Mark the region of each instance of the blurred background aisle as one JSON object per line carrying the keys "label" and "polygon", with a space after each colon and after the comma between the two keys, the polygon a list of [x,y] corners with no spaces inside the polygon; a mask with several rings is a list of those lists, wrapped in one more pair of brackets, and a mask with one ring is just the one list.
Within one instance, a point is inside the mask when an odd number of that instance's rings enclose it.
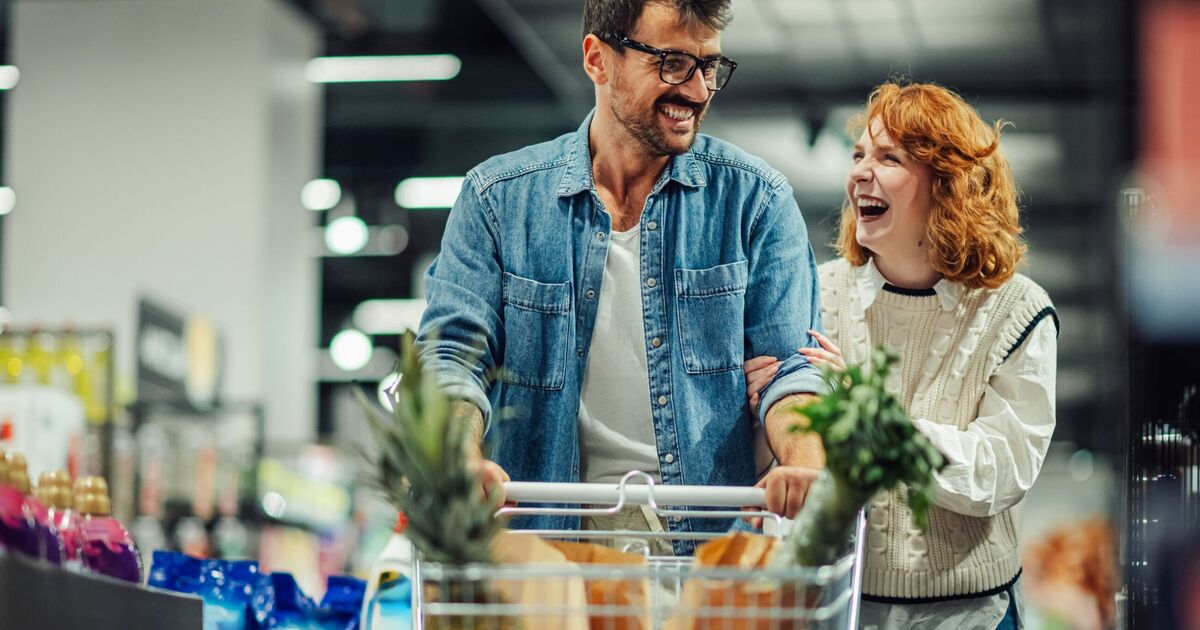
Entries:
{"label": "blurred background aisle", "polygon": [[[395,517],[358,483],[356,446],[367,433],[350,392],[360,386],[373,396],[391,369],[400,332],[418,322],[423,307],[421,277],[433,258],[463,174],[484,158],[573,131],[592,106],[591,87],[581,69],[579,0],[2,0],[0,4],[0,325],[0,441],[29,455],[32,475],[55,466],[109,476],[115,509],[143,546],[262,560],[270,568],[295,571],[305,589],[319,594],[327,574],[365,570],[385,542]],[[1200,56],[1200,5],[1190,2],[1111,0],[733,0],[734,21],[723,37],[723,51],[740,65],[729,87],[718,96],[702,129],[764,158],[790,178],[820,261],[827,259],[850,157],[846,123],[873,86],[892,77],[935,82],[955,89],[989,118],[1013,122],[1002,143],[1019,183],[1031,257],[1023,270],[1049,291],[1059,310],[1058,430],[1041,479],[1025,505],[1027,571],[1079,590],[1100,624],[1163,628],[1161,615],[1195,566],[1176,553],[1165,569],[1156,554],[1183,547],[1200,519],[1196,340],[1200,338],[1200,210],[1186,189],[1197,170],[1197,72],[1184,62]],[[1062,613],[1049,607],[1030,622],[1050,627]]]}

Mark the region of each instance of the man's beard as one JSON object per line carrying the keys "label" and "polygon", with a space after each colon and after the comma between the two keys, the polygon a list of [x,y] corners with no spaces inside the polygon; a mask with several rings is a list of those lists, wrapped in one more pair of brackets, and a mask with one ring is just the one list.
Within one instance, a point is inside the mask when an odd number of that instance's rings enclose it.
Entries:
{"label": "man's beard", "polygon": [[[688,151],[694,142],[702,120],[708,108],[708,103],[695,103],[678,94],[668,94],[661,97],[647,110],[642,111],[626,97],[618,96],[628,94],[619,78],[614,83],[614,98],[610,105],[613,116],[640,145],[647,154],[656,157],[679,155]],[[669,104],[694,110],[693,129],[684,137],[670,132],[664,133],[658,121],[659,107]]]}

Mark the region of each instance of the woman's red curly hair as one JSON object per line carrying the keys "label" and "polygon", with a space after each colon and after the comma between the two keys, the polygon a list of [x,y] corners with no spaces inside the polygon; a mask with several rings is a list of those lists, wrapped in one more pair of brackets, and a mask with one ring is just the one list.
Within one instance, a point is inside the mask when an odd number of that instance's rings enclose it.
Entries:
{"label": "woman's red curly hair", "polygon": [[[904,85],[891,82],[878,86],[871,94],[864,111],[850,121],[850,131],[856,138],[871,120],[879,120],[890,137],[916,160],[932,168],[932,202],[927,233],[930,264],[947,279],[974,288],[998,288],[1010,279],[1028,248],[1021,237],[1016,188],[1009,164],[999,150],[1000,131],[1007,123],[999,120],[990,126],[983,121],[977,111],[956,94],[935,84],[919,83]],[[843,207],[839,234],[835,247],[840,255],[856,266],[864,265],[872,253],[856,241],[857,211],[848,203]]]}

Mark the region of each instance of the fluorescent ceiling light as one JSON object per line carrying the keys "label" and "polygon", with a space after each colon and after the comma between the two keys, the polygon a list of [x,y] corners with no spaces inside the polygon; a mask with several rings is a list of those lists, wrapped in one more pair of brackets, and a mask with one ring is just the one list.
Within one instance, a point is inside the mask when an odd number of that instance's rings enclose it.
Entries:
{"label": "fluorescent ceiling light", "polygon": [[358,216],[344,216],[333,220],[325,227],[325,242],[329,250],[340,255],[349,255],[357,253],[366,245],[369,237],[369,230],[366,224]]}
{"label": "fluorescent ceiling light", "polygon": [[0,90],[8,90],[14,88],[20,80],[20,71],[16,66],[8,65],[0,65]]}
{"label": "fluorescent ceiling light", "polygon": [[0,186],[0,216],[6,215],[13,211],[15,207],[16,199],[15,191],[11,188],[6,186]]}
{"label": "fluorescent ceiling light", "polygon": [[362,302],[354,309],[352,320],[355,327],[371,335],[388,334],[400,334],[407,330],[417,330],[427,305],[426,301],[421,299],[373,299]]}
{"label": "fluorescent ceiling light", "polygon": [[406,179],[400,182],[395,191],[396,204],[402,207],[415,209],[424,208],[449,208],[453,206],[463,185],[464,177],[416,177]]}
{"label": "fluorescent ceiling light", "polygon": [[309,61],[304,71],[309,82],[318,83],[421,81],[436,81],[453,79],[461,69],[460,58],[450,54],[432,55],[329,57],[318,57]]}
{"label": "fluorescent ceiling light", "polygon": [[314,179],[305,184],[301,193],[301,202],[306,209],[316,211],[328,210],[336,206],[341,198],[341,188],[337,181],[330,179]]}
{"label": "fluorescent ceiling light", "polygon": [[344,371],[351,372],[361,369],[369,363],[373,352],[373,345],[369,337],[360,331],[352,329],[345,329],[334,336],[330,344],[329,352],[334,364]]}

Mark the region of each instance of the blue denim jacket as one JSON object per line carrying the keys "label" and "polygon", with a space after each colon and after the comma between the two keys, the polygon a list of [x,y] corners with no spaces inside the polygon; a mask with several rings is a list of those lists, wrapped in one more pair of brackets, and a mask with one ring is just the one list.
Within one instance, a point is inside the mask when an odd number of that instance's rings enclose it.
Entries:
{"label": "blue denim jacket", "polygon": [[[578,410],[612,224],[593,183],[588,137],[590,115],[575,133],[490,159],[470,171],[448,220],[440,254],[425,276],[428,303],[418,339],[423,357],[451,395],[471,401],[484,410],[492,458],[517,481],[579,482]],[[640,224],[643,311],[652,413],[662,480],[666,484],[744,486],[756,482],[752,443],[753,422],[746,399],[743,360],[755,356],[791,357],[764,393],[760,413],[785,394],[821,390],[820,373],[794,350],[811,342],[806,330],[820,327],[817,272],[804,221],[785,178],[765,163],[722,141],[700,134],[689,152],[672,158],[646,200]],[[729,519],[671,519],[672,531],[724,531],[730,527]],[[513,527],[576,528],[578,518],[541,516],[514,520]],[[485,390],[485,375],[502,365],[500,380]],[[507,409],[510,418],[491,421],[494,409]],[[691,553],[693,544],[676,544],[676,553]]]}

